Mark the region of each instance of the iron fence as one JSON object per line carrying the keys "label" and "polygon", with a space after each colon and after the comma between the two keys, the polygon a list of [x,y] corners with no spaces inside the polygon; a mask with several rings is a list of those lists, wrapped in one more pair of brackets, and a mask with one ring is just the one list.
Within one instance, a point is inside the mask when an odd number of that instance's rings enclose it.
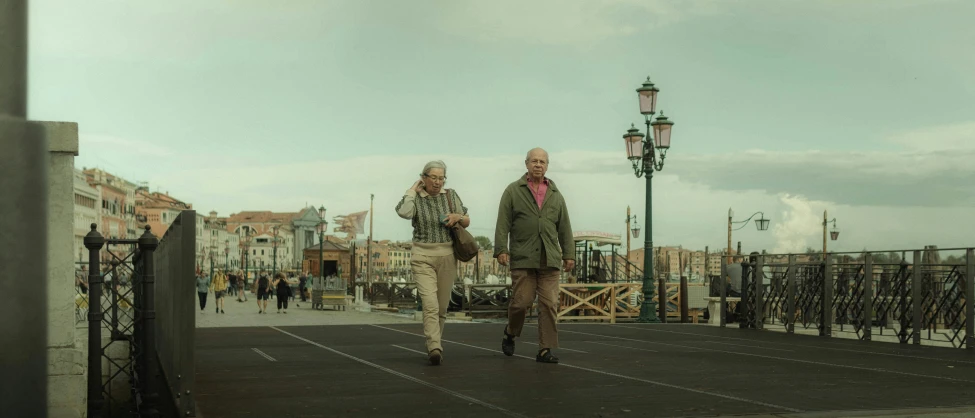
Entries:
{"label": "iron fence", "polygon": [[[151,307],[144,304],[142,298],[151,282],[145,280],[144,269],[145,263],[151,263],[156,240],[148,230],[140,239],[104,239],[95,225],[91,224],[91,230],[83,240],[89,252],[87,291],[88,295],[88,417],[139,416],[155,417],[159,415],[152,396],[144,396],[153,390],[149,370],[152,359],[147,353],[151,350],[146,339],[145,326],[153,318]],[[102,329],[108,330],[107,339],[103,339]],[[102,257],[106,258],[106,267],[102,268]]]}
{"label": "iron fence", "polygon": [[195,211],[182,211],[170,226],[161,242],[155,237],[148,226],[138,239],[104,239],[94,223],[84,241],[89,254],[86,280],[77,280],[76,309],[80,312],[87,310],[88,328],[88,417],[130,417],[195,416],[194,391],[194,342],[195,330],[194,287]]}
{"label": "iron fence", "polygon": [[[856,257],[828,254],[820,260],[798,261],[797,255],[753,255],[742,264],[741,285],[741,309],[737,318],[731,318],[741,327],[777,330],[789,333],[812,333],[823,337],[846,336],[866,341],[880,339],[905,343],[975,348],[973,322],[969,318],[975,317],[975,296],[971,284],[975,279],[975,249],[964,249],[964,257],[956,257],[950,262],[942,262],[925,250],[910,250],[910,259],[892,261],[881,253],[864,252]],[[722,316],[729,316],[726,289],[720,289]],[[722,260],[723,277],[729,278],[727,264]]]}

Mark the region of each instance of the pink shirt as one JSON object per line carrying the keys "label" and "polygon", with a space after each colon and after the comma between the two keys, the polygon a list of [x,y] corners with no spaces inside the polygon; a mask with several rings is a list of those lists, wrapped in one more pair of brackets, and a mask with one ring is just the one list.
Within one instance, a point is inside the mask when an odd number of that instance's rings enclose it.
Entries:
{"label": "pink shirt", "polygon": [[548,179],[543,177],[543,181],[539,184],[534,183],[530,176],[526,175],[530,191],[531,191],[540,210],[543,204],[545,195],[546,195],[548,187]]}

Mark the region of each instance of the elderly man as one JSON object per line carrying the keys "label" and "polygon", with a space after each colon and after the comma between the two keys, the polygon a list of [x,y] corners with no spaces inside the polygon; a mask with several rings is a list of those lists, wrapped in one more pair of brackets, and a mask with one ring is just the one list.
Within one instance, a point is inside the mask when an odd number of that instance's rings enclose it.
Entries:
{"label": "elderly man", "polygon": [[549,162],[547,151],[538,147],[528,152],[525,162],[527,173],[508,185],[501,197],[495,235],[495,256],[501,265],[510,265],[513,295],[509,302],[508,321],[502,341],[502,350],[505,355],[513,356],[515,347],[515,338],[520,336],[526,315],[537,294],[540,306],[538,325],[539,329],[539,350],[535,361],[556,364],[560,361],[551,351],[558,347],[557,322],[558,290],[560,275],[559,266],[569,272],[574,268],[575,249],[569,215],[564,198],[553,181],[545,177]]}

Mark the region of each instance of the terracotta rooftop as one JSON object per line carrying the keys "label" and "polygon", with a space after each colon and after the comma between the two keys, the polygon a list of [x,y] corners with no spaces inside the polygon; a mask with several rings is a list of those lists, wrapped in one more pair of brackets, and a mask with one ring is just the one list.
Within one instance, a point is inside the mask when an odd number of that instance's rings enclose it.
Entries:
{"label": "terracotta rooftop", "polygon": [[136,194],[137,203],[146,208],[168,208],[191,209],[192,205],[186,203],[164,193],[158,192],[150,192],[143,190],[138,190]]}
{"label": "terracotta rooftop", "polygon": [[278,222],[284,224],[288,224],[292,220],[299,216],[299,212],[293,212],[277,213],[269,211],[245,211],[232,214],[227,218],[227,223],[259,223]]}

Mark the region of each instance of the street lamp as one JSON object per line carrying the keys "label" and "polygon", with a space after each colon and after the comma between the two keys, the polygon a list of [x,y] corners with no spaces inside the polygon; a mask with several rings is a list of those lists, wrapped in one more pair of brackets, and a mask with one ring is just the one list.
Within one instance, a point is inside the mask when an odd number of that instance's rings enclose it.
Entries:
{"label": "street lamp", "polygon": [[324,263],[323,252],[324,234],[327,229],[328,222],[325,220],[326,210],[322,204],[318,209],[319,215],[319,222],[317,227],[319,231],[320,244],[319,265],[320,270],[319,272],[322,279],[322,283],[324,283],[325,276],[324,275]]}
{"label": "street lamp", "polygon": [[277,257],[277,248],[279,241],[278,235],[279,233],[280,225],[275,225],[277,226],[272,227],[273,234],[272,239],[272,273],[271,275],[273,278],[276,273]]}
{"label": "street lamp", "polygon": [[[626,227],[627,231],[626,234],[627,240],[625,261],[626,259],[625,268],[625,276],[628,283],[631,279],[630,272],[630,264],[629,260],[630,248],[630,233],[634,239],[639,237],[640,228],[637,222],[637,217],[634,213],[631,217],[630,212],[630,206],[627,207]],[[633,220],[633,226],[629,223]]]}
{"label": "street lamp", "polygon": [[246,285],[250,267],[252,267],[253,261],[250,255],[250,244],[254,235],[254,231],[248,227],[241,230],[243,232],[243,236],[239,238],[239,245],[242,250],[241,265],[244,271],[244,281]]}
{"label": "street lamp", "polygon": [[823,258],[825,261],[825,255],[827,252],[827,227],[829,223],[832,223],[832,227],[829,233],[830,239],[834,241],[838,239],[839,233],[840,232],[836,225],[836,219],[828,220],[827,211],[824,210],[823,227]]}
{"label": "street lamp", "polygon": [[727,261],[730,265],[732,261],[731,251],[732,253],[732,226],[738,224],[743,224],[735,230],[739,230],[747,226],[748,222],[757,215],[760,215],[759,219],[755,219],[755,224],[758,231],[767,231],[770,221],[769,219],[764,218],[764,213],[760,211],[753,214],[747,219],[743,221],[733,221],[733,212],[731,208],[728,209],[728,251]]}
{"label": "street lamp", "polygon": [[[647,229],[644,246],[643,301],[638,322],[660,322],[656,312],[657,307],[653,299],[656,292],[656,287],[653,282],[652,237],[652,177],[654,172],[663,170],[665,157],[670,145],[673,122],[661,113],[656,120],[651,121],[656,109],[657,95],[659,91],[648,78],[636,91],[638,94],[640,113],[644,115],[647,131],[646,137],[633,125],[623,136],[628,158],[631,162],[637,179],[646,176],[646,209],[645,222]],[[653,137],[648,136],[652,133]]]}
{"label": "street lamp", "polygon": [[212,280],[214,273],[214,253],[216,252],[216,248],[217,248],[212,239],[211,240],[209,257],[210,263],[210,276]]}
{"label": "street lamp", "polygon": [[225,239],[225,263],[224,268],[225,272],[227,271],[229,263],[229,251],[230,253],[229,244],[229,239]]}

